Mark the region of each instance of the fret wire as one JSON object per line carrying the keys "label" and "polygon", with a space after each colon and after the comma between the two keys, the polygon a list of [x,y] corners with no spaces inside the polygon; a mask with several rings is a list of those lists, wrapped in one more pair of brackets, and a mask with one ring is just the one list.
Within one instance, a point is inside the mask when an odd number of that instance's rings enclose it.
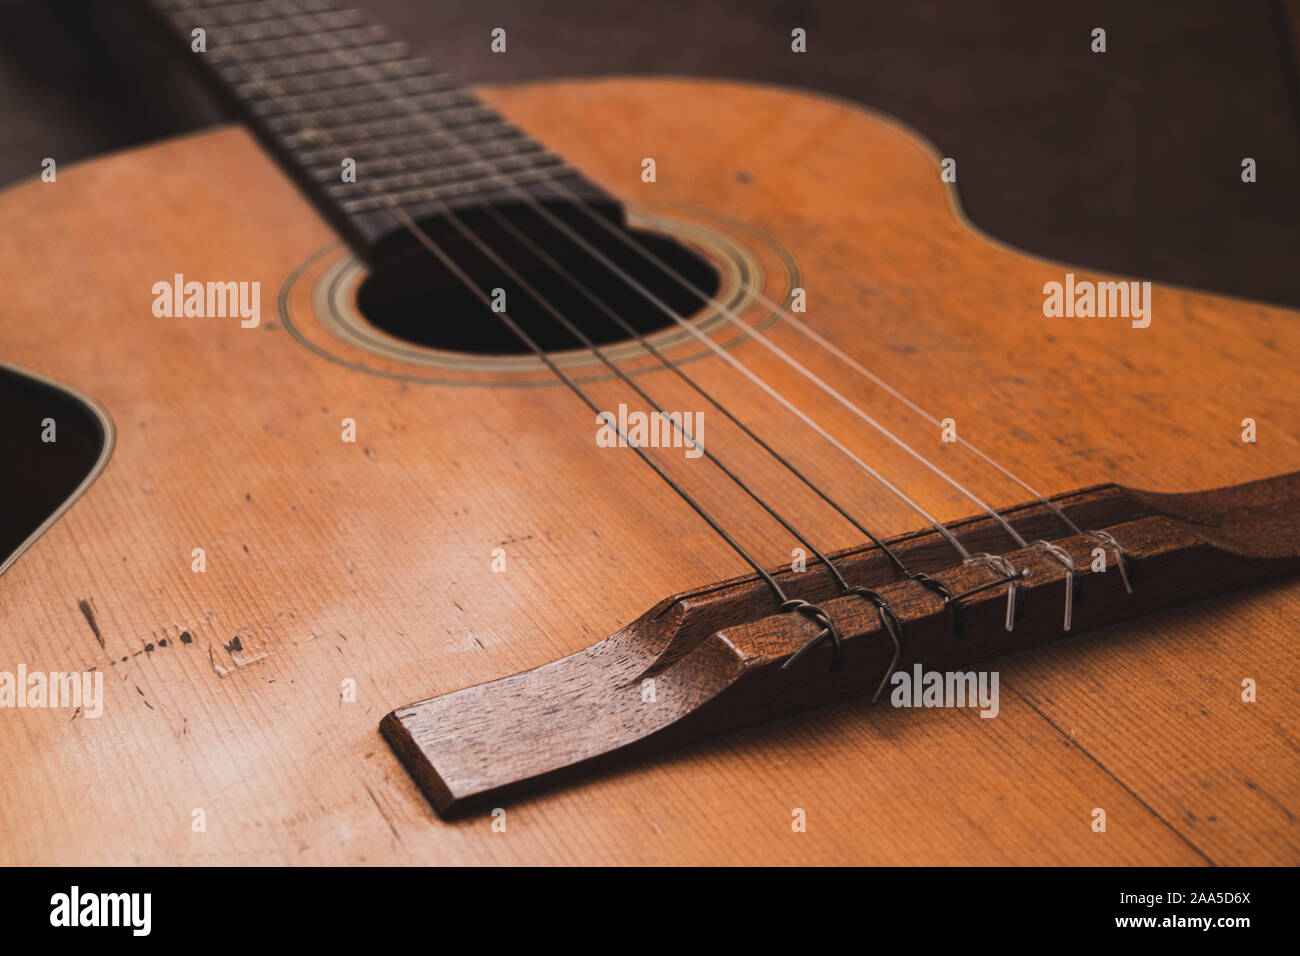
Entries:
{"label": "fret wire", "polygon": [[[170,11],[201,14],[217,22],[236,23],[243,23],[276,19],[283,21],[293,16],[296,12],[290,7],[275,0],[254,0],[244,3],[202,3],[190,2],[178,3],[173,0],[158,0],[158,5]],[[325,16],[341,12],[337,7],[332,7],[312,13],[316,16]],[[240,16],[245,10],[254,15],[246,17]]]}
{"label": "fret wire", "polygon": [[[342,82],[329,84],[322,81],[330,76],[328,72],[316,74],[303,74],[296,78],[282,82],[283,87],[293,86],[287,91],[292,95],[304,96],[309,95],[323,96],[332,93],[344,93],[349,90],[372,90],[373,84],[356,82],[355,77],[350,71],[339,71]],[[400,95],[406,95],[462,89],[462,85],[454,80],[438,83],[438,75],[417,74],[393,79],[387,85]],[[264,98],[253,81],[243,80],[231,86],[234,92],[242,101],[274,103],[274,100]]]}
{"label": "fret wire", "polygon": [[[413,186],[430,185],[474,178],[485,169],[503,166],[514,169],[551,168],[564,163],[560,157],[542,151],[535,153],[497,159],[490,163],[482,161],[468,161],[445,167],[426,167],[377,175],[370,173],[367,181],[377,188],[385,188],[386,184]],[[336,181],[327,185],[326,189],[343,188],[353,184],[338,181],[336,176]],[[366,161],[363,157],[356,157],[359,166]]]}
{"label": "fret wire", "polygon": [[[319,87],[322,91],[327,89],[360,88],[371,89],[377,85],[372,81],[357,83],[354,67],[341,68],[336,67],[320,70],[306,70],[290,75],[275,78],[278,85],[285,88],[306,82],[314,83],[319,79],[337,75],[347,78],[349,82]],[[402,83],[430,80],[447,76],[432,69],[431,65],[426,68],[427,62],[420,59],[390,60],[383,65],[388,73],[385,84]],[[258,84],[246,75],[230,80],[232,89]],[[446,89],[463,88],[463,84],[449,79]],[[402,74],[395,73],[400,68]]]}
{"label": "fret wire", "polygon": [[[278,80],[283,77],[294,76],[317,71],[322,64],[327,68],[336,60],[323,54],[309,54],[263,61],[255,65],[265,67],[260,75],[263,79]],[[400,43],[373,44],[357,48],[354,52],[355,60],[349,62],[349,67],[364,66],[382,68],[388,63],[413,63],[408,46]],[[256,78],[260,74],[248,68],[249,64],[237,60],[218,46],[213,46],[207,53],[215,68],[224,68],[245,71],[245,75]],[[385,55],[379,55],[381,50]]]}
{"label": "fret wire", "polygon": [[[457,143],[450,146],[445,145],[453,138],[442,134],[425,134],[418,137],[407,137],[402,144],[405,148],[396,147],[391,149],[385,144],[370,144],[385,149],[388,156],[420,156],[424,144],[435,144],[440,148],[430,153],[434,155],[457,149],[459,142],[486,143],[515,141],[532,144],[538,148],[543,148],[516,128],[504,123],[492,123],[471,128],[457,137]],[[337,148],[322,147],[313,149],[300,149],[296,151],[296,158],[305,165],[316,166],[328,165],[332,170],[337,163]]]}
{"label": "fret wire", "polygon": [[239,44],[245,49],[252,51],[252,58],[265,59],[311,55],[320,51],[311,44],[312,39],[336,36],[350,43],[353,48],[388,45],[389,41],[381,30],[359,31],[354,28],[346,28],[336,31],[323,31],[315,36],[301,35],[256,39],[249,39],[240,35],[240,31],[218,26],[208,36],[218,42],[211,45],[215,51],[223,43],[227,48],[233,44]]}
{"label": "fret wire", "polygon": [[[333,63],[336,69],[338,59],[316,51],[272,55],[256,60],[252,57],[235,55],[232,50],[246,48],[253,45],[236,40],[227,43],[221,28],[215,28],[209,34],[210,43],[206,54],[210,59],[229,62],[235,66],[244,68],[261,63],[281,63],[290,64],[303,61]],[[359,55],[364,54],[375,63],[413,59],[410,46],[403,41],[389,39],[363,43],[350,48],[348,52],[352,58],[345,61],[350,67]],[[376,57],[380,52],[387,55]],[[277,78],[273,73],[270,78]],[[292,71],[289,75],[300,71]]]}
{"label": "fret wire", "polygon": [[[481,178],[461,184],[453,184],[443,187],[393,194],[385,197],[401,206],[409,202],[438,200],[447,197],[460,197],[479,194],[500,189],[500,178]],[[518,183],[528,183],[548,181],[578,174],[571,167],[563,166],[518,174],[514,177]],[[372,197],[361,197],[356,200],[341,202],[340,207],[344,212],[355,213],[378,207],[383,204]]]}
{"label": "fret wire", "polygon": [[[364,162],[368,174],[372,176],[417,171],[436,163],[436,156],[429,152],[419,152],[398,154],[368,155],[371,147],[363,146],[356,150],[359,164]],[[509,149],[482,149],[481,153],[485,159],[509,158],[541,154],[548,152],[534,141],[503,139],[503,143],[509,144]],[[337,164],[331,163],[327,165],[312,165],[309,170],[311,177],[319,183],[338,179],[339,171]],[[449,163],[437,163],[440,168],[454,168],[467,165],[480,165],[472,161]],[[463,150],[450,147],[440,152],[458,152],[463,154]],[[377,145],[373,148],[383,148]]]}
{"label": "fret wire", "polygon": [[[478,164],[471,168],[460,168],[454,174],[436,170],[424,170],[385,177],[370,177],[369,182],[374,189],[395,196],[402,195],[425,189],[447,187],[465,183],[484,181],[485,164]],[[556,171],[566,165],[557,157],[543,158],[535,161],[523,160],[513,161],[499,160],[495,165],[499,168],[512,173],[531,174],[542,171]],[[337,181],[321,187],[330,198],[343,201],[355,194],[355,190],[349,188],[354,184]]]}
{"label": "fret wire", "polygon": [[[402,111],[378,112],[372,105],[380,105],[380,101],[374,100],[351,104],[345,107],[300,109],[291,113],[265,114],[267,127],[275,132],[283,132],[282,124],[297,117],[302,117],[321,130],[331,130],[364,122],[368,115],[371,123],[403,118]],[[431,113],[456,109],[485,109],[478,100],[463,94],[456,94],[453,99],[446,94],[432,94],[437,100],[431,100],[426,97],[412,98],[413,103]],[[333,118],[335,122],[323,122],[322,118]],[[382,106],[392,106],[385,102]]]}
{"label": "fret wire", "polygon": [[[342,140],[347,143],[373,139],[375,133],[385,136],[398,136],[415,131],[419,128],[406,123],[399,125],[396,121],[384,119],[372,122],[333,127],[331,131],[331,139],[335,141]],[[487,107],[482,106],[452,111],[439,119],[439,126],[446,131],[478,119],[488,119],[496,114]],[[312,127],[302,127],[297,133],[279,134],[284,144],[292,148],[305,142],[316,142],[321,138],[319,132]]]}
{"label": "fret wire", "polygon": [[209,33],[224,40],[232,37],[249,49],[256,48],[263,50],[281,44],[290,44],[301,49],[289,49],[282,51],[274,51],[274,55],[293,53],[320,52],[320,45],[311,42],[319,39],[339,37],[368,36],[371,43],[386,41],[387,33],[381,26],[370,24],[356,24],[342,25],[311,32],[295,31],[281,20],[267,20],[254,23],[234,24],[219,24]]}
{"label": "fret wire", "polygon": [[[311,114],[325,112],[336,107],[339,101],[336,90],[327,92],[308,92],[299,95],[299,102],[305,105],[299,112]],[[431,97],[446,98],[453,95],[464,95],[464,89],[458,87],[418,91],[402,94],[413,102],[422,103],[427,102]],[[361,99],[354,97],[347,97],[348,106],[341,108],[350,110],[377,105],[391,105],[391,100],[386,101],[377,95],[376,97]],[[266,115],[274,115],[285,112],[283,105],[271,100],[260,100],[253,104],[257,107],[273,107],[269,109],[258,109]],[[372,87],[357,87],[358,91],[374,92]]]}
{"label": "fret wire", "polygon": [[[213,24],[221,26],[232,26],[286,21],[290,14],[284,7],[268,2],[241,4],[219,4],[213,5],[191,4],[181,7],[176,4],[164,4],[177,12],[202,16]],[[249,15],[244,16],[242,11],[247,11]]]}
{"label": "fret wire", "polygon": [[[333,139],[335,133],[347,142],[368,139],[372,130],[387,136],[395,136],[415,132],[420,128],[419,124],[412,125],[411,118],[383,117],[368,121],[337,124],[327,127]],[[429,119],[435,119],[440,129],[450,129],[466,123],[495,116],[495,112],[483,105],[445,110],[438,114],[428,113]],[[301,127],[298,132],[283,134],[286,141],[296,138],[319,139],[321,128],[314,125]],[[289,119],[296,114],[286,114]]]}
{"label": "fret wire", "polygon": [[341,34],[368,35],[375,41],[383,40],[387,33],[381,26],[360,22],[328,26],[322,30],[306,33],[294,30],[283,21],[268,20],[255,23],[235,24],[222,24],[219,29],[221,37],[232,36],[247,45],[275,43],[288,40],[305,40],[337,36]]}

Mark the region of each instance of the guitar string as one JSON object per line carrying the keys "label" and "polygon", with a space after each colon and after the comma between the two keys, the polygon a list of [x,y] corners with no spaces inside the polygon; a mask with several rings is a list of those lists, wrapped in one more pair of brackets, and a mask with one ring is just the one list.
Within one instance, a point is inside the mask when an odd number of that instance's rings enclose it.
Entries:
{"label": "guitar string", "polygon": [[[696,501],[634,442],[620,426],[614,425],[618,434],[681,497],[759,574],[772,590],[783,610],[801,611],[829,626],[824,613],[807,602],[789,598],[772,576]],[[521,286],[619,377],[668,420],[684,438],[688,438],[680,422],[666,415],[663,409],[598,348],[590,339],[465,226],[448,208],[443,212],[453,220],[462,233]],[[491,297],[478,288],[453,259],[443,250],[401,209],[387,197],[372,191],[394,218],[491,310]],[[805,536],[715,456],[701,445],[701,452],[816,556],[827,568],[843,592],[854,591],[837,567]],[[559,368],[531,337],[505,312],[499,312],[508,328],[593,411],[600,415],[600,408],[581,387]],[[265,77],[249,76],[255,84],[266,90],[268,83],[276,85],[282,99],[294,99],[278,82]],[[333,138],[319,128],[297,119],[333,143]],[[247,57],[230,55],[242,65],[251,63]],[[831,630],[838,650],[838,635]]]}
{"label": "guitar string", "polygon": [[[753,493],[749,491],[745,485],[737,479],[735,475],[725,468],[725,466],[721,466],[721,463],[714,459],[714,463],[722,467],[725,473],[734,480],[745,490],[753,497],[765,506],[765,507],[773,516],[778,518],[778,520],[781,520],[779,516],[774,511],[774,510],[769,507],[767,507],[765,503],[761,502],[761,499],[757,498]],[[592,348],[593,353],[604,362],[616,371],[620,371],[618,369],[614,368],[605,355],[597,349]],[[1000,520],[1000,516],[996,515],[996,513],[991,512],[991,510],[986,507],[986,511],[989,511],[991,517],[993,517],[1001,523],[1006,530],[1010,531],[1014,536],[1015,534],[1014,530],[1009,527],[1006,523]],[[473,241],[476,241],[476,237],[471,232],[467,231],[461,223],[457,220],[456,224],[463,234],[464,234]],[[909,448],[907,450],[911,451],[914,457],[917,457],[919,461],[920,459],[924,465],[925,464],[937,473],[941,475],[942,478],[947,476],[943,476],[941,472],[939,472],[931,465]],[[333,55],[337,58],[338,55],[336,46],[327,49],[320,46],[320,44],[316,44],[318,49],[323,49],[324,51]],[[348,71],[354,73],[358,72],[357,66],[353,63],[348,63],[346,60],[344,61],[345,67]],[[802,543],[808,544],[807,540],[799,536],[797,532],[787,523],[783,521],[783,525],[787,527],[787,530],[789,530],[797,536],[795,537],[800,537],[801,542]],[[962,549],[959,543],[955,541],[956,540],[950,536],[952,535],[944,535],[949,538],[952,543],[958,547],[959,553],[964,553],[964,549]],[[633,386],[644,399],[645,397],[647,401],[650,401],[649,396],[648,396],[638,388],[634,384]],[[549,307],[549,303],[545,303],[548,307],[548,311],[551,311],[558,318],[563,320],[563,316],[559,315],[554,309]],[[564,323],[569,329],[571,333],[577,330],[569,323],[566,320]],[[888,435],[889,433],[876,423],[868,418],[868,420],[873,422],[877,428]],[[829,567],[834,571],[834,566],[828,560],[827,562],[823,556],[822,559],[827,565]],[[498,264],[504,266],[504,264],[498,257],[492,256]],[[487,249],[480,244],[482,243],[478,243],[485,253],[490,254],[490,250]],[[387,205],[393,205],[393,203],[385,197],[382,197],[386,202]],[[506,181],[512,188],[514,184],[512,181],[502,179]],[[901,445],[906,448],[907,446],[899,441],[895,438],[894,440]],[[247,58],[240,57],[240,62],[247,62]],[[979,499],[971,495],[972,499],[979,503]],[[815,548],[809,548],[812,550],[820,556],[820,552],[817,552]],[[475,153],[477,156],[477,151],[471,149],[468,151]],[[779,455],[777,460],[782,460],[788,467],[788,464],[783,459],[779,459]],[[417,114],[418,118],[422,119],[425,118],[421,115]],[[536,297],[537,297],[535,290],[531,293]],[[516,281],[519,281],[519,277],[515,274]],[[589,339],[584,344],[590,345]],[[672,363],[666,363],[671,367],[676,368],[670,364]],[[748,429],[746,433],[753,434]],[[764,447],[769,447],[769,451],[771,446],[766,446],[764,442]],[[548,360],[546,364],[550,365],[551,364]],[[905,497],[907,496],[902,496],[906,500],[910,500]],[[538,210],[544,213],[546,210]],[[415,225],[412,221],[409,225]],[[753,565],[752,558],[751,560],[751,566]],[[477,289],[473,290],[477,293],[478,291]],[[621,376],[626,380],[626,376]],[[440,129],[436,132],[442,132]],[[503,177],[497,177],[499,180]],[[733,418],[734,421],[734,416],[728,416]],[[308,12],[307,16],[311,16]],[[562,378],[566,378],[565,376],[561,376]],[[894,436],[890,435],[891,439]],[[508,270],[508,266],[507,268],[508,272],[512,270]],[[960,486],[955,486],[958,487],[960,490]],[[857,523],[854,522],[856,527]],[[493,166],[494,170],[495,168],[494,164]],[[407,218],[409,222],[409,217],[407,217]],[[574,238],[580,238],[579,236]],[[431,249],[430,251],[436,251]],[[629,384],[632,384],[629,380]],[[482,159],[481,155],[479,158]],[[585,288],[583,291],[586,292]],[[404,103],[400,105],[405,105]],[[627,278],[631,278],[626,276],[625,276]],[[661,360],[663,358],[660,356]],[[826,497],[823,495],[824,499]],[[1022,541],[1024,539],[1019,539]],[[1008,620],[1010,621],[1010,616]],[[427,239],[427,235],[425,238]],[[570,277],[570,281],[572,281],[571,279]],[[952,483],[950,479],[950,483]],[[1009,612],[1010,614],[1010,607]],[[662,411],[662,409],[659,410]],[[620,271],[622,270],[617,270]],[[581,337],[583,336],[578,336]],[[842,577],[841,580],[842,582]],[[946,529],[945,530],[946,533]]]}
{"label": "guitar string", "polygon": [[[920,417],[936,427],[942,427],[941,420],[849,355],[783,306],[771,300],[761,290],[753,289],[753,293],[759,302],[775,310],[788,323],[828,352],[901,403]],[[1051,511],[1076,535],[1083,533],[1072,519],[1055,503],[958,433],[954,436],[956,442],[1028,492],[1041,504]],[[690,282],[677,271],[676,275],[682,282]]]}
{"label": "guitar string", "polygon": [[842,506],[760,436],[666,356],[637,329],[552,257],[534,240],[493,207],[487,205],[486,210],[493,219],[531,252],[617,325],[666,368],[675,374],[722,414],[769,455],[803,483],[883,552],[897,571],[906,576],[912,575],[894,552]]}
{"label": "guitar string", "polygon": [[[486,257],[539,304],[604,365],[646,402],[666,421],[671,423],[684,442],[692,440],[681,417],[672,417],[635,381],[579,328],[478,236],[444,203],[439,203],[442,207],[441,214]],[[849,585],[838,568],[814,544],[708,449],[700,443],[699,448],[706,458],[816,556],[821,563],[826,566],[842,591],[848,591]]]}

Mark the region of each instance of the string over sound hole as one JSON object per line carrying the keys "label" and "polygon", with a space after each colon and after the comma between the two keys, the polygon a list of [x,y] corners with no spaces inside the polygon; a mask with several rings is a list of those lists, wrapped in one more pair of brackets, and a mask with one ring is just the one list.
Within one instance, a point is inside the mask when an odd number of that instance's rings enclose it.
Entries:
{"label": "string over sound hole", "polygon": [[[368,321],[390,335],[416,345],[442,350],[489,355],[527,354],[529,349],[494,312],[504,311],[543,349],[555,352],[583,347],[538,300],[546,301],[599,345],[628,340],[630,334],[609,316],[611,311],[643,336],[676,325],[675,316],[690,317],[703,309],[719,289],[720,275],[708,261],[673,239],[645,231],[626,230],[631,245],[580,213],[558,207],[552,211],[569,227],[565,230],[524,205],[457,213],[459,224],[436,216],[421,223],[423,229],[469,279],[469,284],[420,246],[407,245],[384,250],[357,292],[357,306]],[[495,261],[464,233],[470,232],[502,261]],[[665,270],[643,253],[647,250],[663,263]],[[486,304],[474,291],[480,289],[489,300]],[[576,232],[588,246],[574,238],[568,230]]]}

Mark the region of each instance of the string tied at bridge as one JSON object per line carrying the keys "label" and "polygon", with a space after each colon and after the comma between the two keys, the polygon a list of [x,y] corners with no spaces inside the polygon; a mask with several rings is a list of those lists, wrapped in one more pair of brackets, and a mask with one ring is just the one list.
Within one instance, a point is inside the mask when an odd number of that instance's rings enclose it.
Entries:
{"label": "string tied at bridge", "polygon": [[901,652],[902,623],[888,603],[879,593],[867,587],[858,586],[850,588],[848,593],[855,594],[875,605],[882,630],[890,637],[893,647],[893,655],[879,682],[871,700],[875,704],[898,663]]}
{"label": "string tied at bridge", "polygon": [[1065,585],[1065,604],[1063,630],[1070,631],[1072,624],[1072,614],[1075,592],[1075,574],[1077,569],[1075,563],[1069,554],[1061,547],[1045,540],[1033,541],[1033,547],[1043,551],[1048,555],[1062,564],[1066,568]]}
{"label": "string tied at bridge", "polygon": [[1029,574],[1027,569],[1017,570],[1005,557],[984,553],[977,553],[968,557],[964,563],[969,564],[983,564],[998,572],[1001,577],[949,598],[954,604],[981,591],[1004,585],[1008,585],[1005,630],[1009,632],[1013,631],[1016,612],[1019,582]]}
{"label": "string tied at bridge", "polygon": [[944,606],[953,614],[953,632],[955,636],[962,636],[964,632],[964,624],[961,613],[960,596],[954,595],[948,587],[941,581],[923,572],[919,572],[909,575],[913,581],[936,594],[941,600]]}
{"label": "string tied at bridge", "polygon": [[[823,608],[798,599],[792,599],[781,606],[781,612],[794,611],[803,614],[823,626],[821,631],[803,644],[781,667],[782,671],[788,670],[803,656],[829,637],[832,643],[831,673],[837,673],[843,666],[842,645],[842,636],[834,622]],[[876,702],[897,665],[901,652],[902,623],[888,603],[878,592],[864,586],[852,586],[845,593],[859,596],[870,602],[876,609],[881,626],[881,630],[888,635],[893,646],[893,655],[872,696],[872,704]]]}
{"label": "string tied at bridge", "polygon": [[1084,534],[1113,549],[1122,583],[1127,593],[1132,594],[1133,590],[1127,569],[1126,552],[1116,539],[1107,531],[1093,530]]}
{"label": "string tied at bridge", "polygon": [[800,613],[821,626],[822,630],[797,650],[781,667],[782,671],[788,670],[803,656],[829,638],[832,645],[830,672],[835,674],[843,667],[843,639],[836,624],[826,611],[819,606],[800,599],[796,598],[785,601],[779,608],[780,613],[791,612]]}

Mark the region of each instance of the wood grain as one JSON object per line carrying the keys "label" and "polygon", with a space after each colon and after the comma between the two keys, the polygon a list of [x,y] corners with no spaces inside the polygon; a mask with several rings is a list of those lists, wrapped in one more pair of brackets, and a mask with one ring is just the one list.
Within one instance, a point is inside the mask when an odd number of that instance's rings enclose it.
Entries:
{"label": "wood grain", "polygon": [[[563,389],[427,386],[347,369],[299,346],[270,313],[272,292],[332,235],[243,130],[231,128],[60,169],[57,184],[27,183],[0,196],[5,221],[25,224],[0,235],[0,355],[89,392],[110,411],[118,430],[115,457],[86,495],[0,579],[0,667],[105,671],[107,702],[98,721],[53,710],[0,711],[0,863],[973,863],[1166,864],[1298,863],[1296,585],[1269,586],[1019,655],[1000,664],[1004,701],[995,721],[966,709],[896,710],[850,701],[608,773],[582,785],[506,803],[504,833],[487,818],[440,822],[375,730],[392,707],[543,664],[587,647],[670,594],[743,573],[745,567],[642,466],[594,443],[589,413]],[[1069,270],[980,237],[961,218],[932,152],[910,132],[842,103],[759,86],[665,80],[609,80],[482,91],[486,99],[633,207],[726,230],[734,219],[773,235],[800,265],[812,325],[1046,493],[1110,482],[1174,493],[1263,478],[1300,468],[1295,427],[1300,328],[1289,311],[1157,285],[1150,329],[1110,320],[1043,319],[1041,287]],[[917,517],[714,359],[692,369],[882,535],[913,529]],[[770,337],[993,504],[1012,504],[1025,494],[790,329],[779,325]],[[750,343],[734,353],[945,521],[971,513],[970,504]],[[152,317],[150,285],[177,272],[199,279],[262,281],[263,326]],[[830,549],[857,545],[857,533],[713,418],[711,445]],[[663,458],[769,564],[788,562],[791,547],[765,516],[688,461]],[[329,255],[303,273],[288,302],[296,322],[310,322],[311,286]],[[696,406],[668,375],[641,379],[666,408]],[[640,183],[640,159],[657,157],[659,182]],[[1245,416],[1259,421],[1259,443],[1239,441]],[[340,442],[341,418],[357,419],[358,443]],[[1242,678],[1259,681],[1258,703],[1241,702]],[[592,388],[612,408],[621,391],[605,382]],[[207,549],[207,572],[191,572],[192,548]],[[1109,815],[1104,835],[1089,828],[1095,807]],[[506,549],[507,572],[491,571],[494,547]],[[807,833],[791,832],[794,809],[807,812]],[[357,702],[340,700],[343,680],[356,680]],[[206,810],[206,833],[191,829],[194,809]],[[78,605],[92,608],[102,649]],[[776,267],[767,294],[784,297]]]}

